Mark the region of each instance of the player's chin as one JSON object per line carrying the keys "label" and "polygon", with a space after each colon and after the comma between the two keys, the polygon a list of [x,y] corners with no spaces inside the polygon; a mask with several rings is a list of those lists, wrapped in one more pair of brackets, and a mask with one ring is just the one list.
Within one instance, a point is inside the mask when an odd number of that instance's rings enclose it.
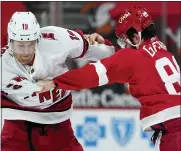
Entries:
{"label": "player's chin", "polygon": [[28,59],[22,58],[24,59],[21,59],[20,63],[21,61],[21,63],[26,65],[27,64],[29,63],[31,59],[27,58]]}

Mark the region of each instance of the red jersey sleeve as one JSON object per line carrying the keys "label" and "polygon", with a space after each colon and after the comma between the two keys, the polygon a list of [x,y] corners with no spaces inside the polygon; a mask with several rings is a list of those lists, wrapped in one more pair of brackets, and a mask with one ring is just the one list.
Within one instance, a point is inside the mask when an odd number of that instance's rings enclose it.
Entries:
{"label": "red jersey sleeve", "polygon": [[56,84],[56,85],[62,89],[73,90],[77,90],[99,86],[107,84],[110,84],[115,82],[124,83],[128,82],[129,80],[133,74],[134,70],[134,60],[135,50],[129,49],[125,49],[119,51],[110,57],[102,60],[95,63],[92,63],[87,65],[82,68],[72,70],[61,75],[53,79],[53,80]]}

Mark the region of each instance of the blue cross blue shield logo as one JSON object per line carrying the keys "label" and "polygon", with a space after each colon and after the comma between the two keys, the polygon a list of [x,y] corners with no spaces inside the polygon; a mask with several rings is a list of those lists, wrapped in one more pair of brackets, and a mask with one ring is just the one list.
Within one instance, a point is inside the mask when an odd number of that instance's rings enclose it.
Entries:
{"label": "blue cross blue shield logo", "polygon": [[113,137],[118,144],[122,146],[126,146],[128,143],[132,138],[134,132],[135,126],[135,122],[133,118],[125,118],[127,119],[119,118],[112,118],[111,123],[111,129]]}
{"label": "blue cross blue shield logo", "polygon": [[98,122],[97,117],[87,117],[86,116],[85,121],[83,125],[78,125],[76,131],[76,135],[78,138],[82,138],[84,140],[85,146],[89,147],[93,147],[97,146],[98,141],[100,138],[104,138],[105,136],[105,126],[103,125],[99,125]]}

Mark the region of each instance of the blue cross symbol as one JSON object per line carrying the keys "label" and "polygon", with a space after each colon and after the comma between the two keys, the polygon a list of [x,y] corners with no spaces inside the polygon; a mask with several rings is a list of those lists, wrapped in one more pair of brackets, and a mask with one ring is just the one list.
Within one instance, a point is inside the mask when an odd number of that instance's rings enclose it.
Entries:
{"label": "blue cross symbol", "polygon": [[86,117],[84,121],[85,121],[83,125],[78,125],[77,128],[77,136],[78,138],[82,138],[84,140],[85,144],[85,146],[90,146],[88,147],[96,146],[98,141],[100,138],[104,138],[105,136],[105,126],[101,125],[100,126],[97,122],[97,117]]}

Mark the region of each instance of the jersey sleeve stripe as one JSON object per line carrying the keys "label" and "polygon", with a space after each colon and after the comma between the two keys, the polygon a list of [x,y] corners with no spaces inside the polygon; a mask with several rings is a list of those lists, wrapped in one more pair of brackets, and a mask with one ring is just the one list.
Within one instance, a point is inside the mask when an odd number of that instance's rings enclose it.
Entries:
{"label": "jersey sleeve stripe", "polygon": [[86,53],[88,49],[89,45],[88,41],[84,39],[83,34],[84,33],[80,30],[75,30],[75,32],[79,34],[81,37],[83,41],[83,50],[81,55],[77,57],[73,58],[74,59],[82,58]]}
{"label": "jersey sleeve stripe", "polygon": [[107,70],[103,64],[99,61],[95,63],[90,63],[95,66],[95,69],[99,79],[99,86],[101,86],[107,84],[109,82],[106,72],[107,74]]}

